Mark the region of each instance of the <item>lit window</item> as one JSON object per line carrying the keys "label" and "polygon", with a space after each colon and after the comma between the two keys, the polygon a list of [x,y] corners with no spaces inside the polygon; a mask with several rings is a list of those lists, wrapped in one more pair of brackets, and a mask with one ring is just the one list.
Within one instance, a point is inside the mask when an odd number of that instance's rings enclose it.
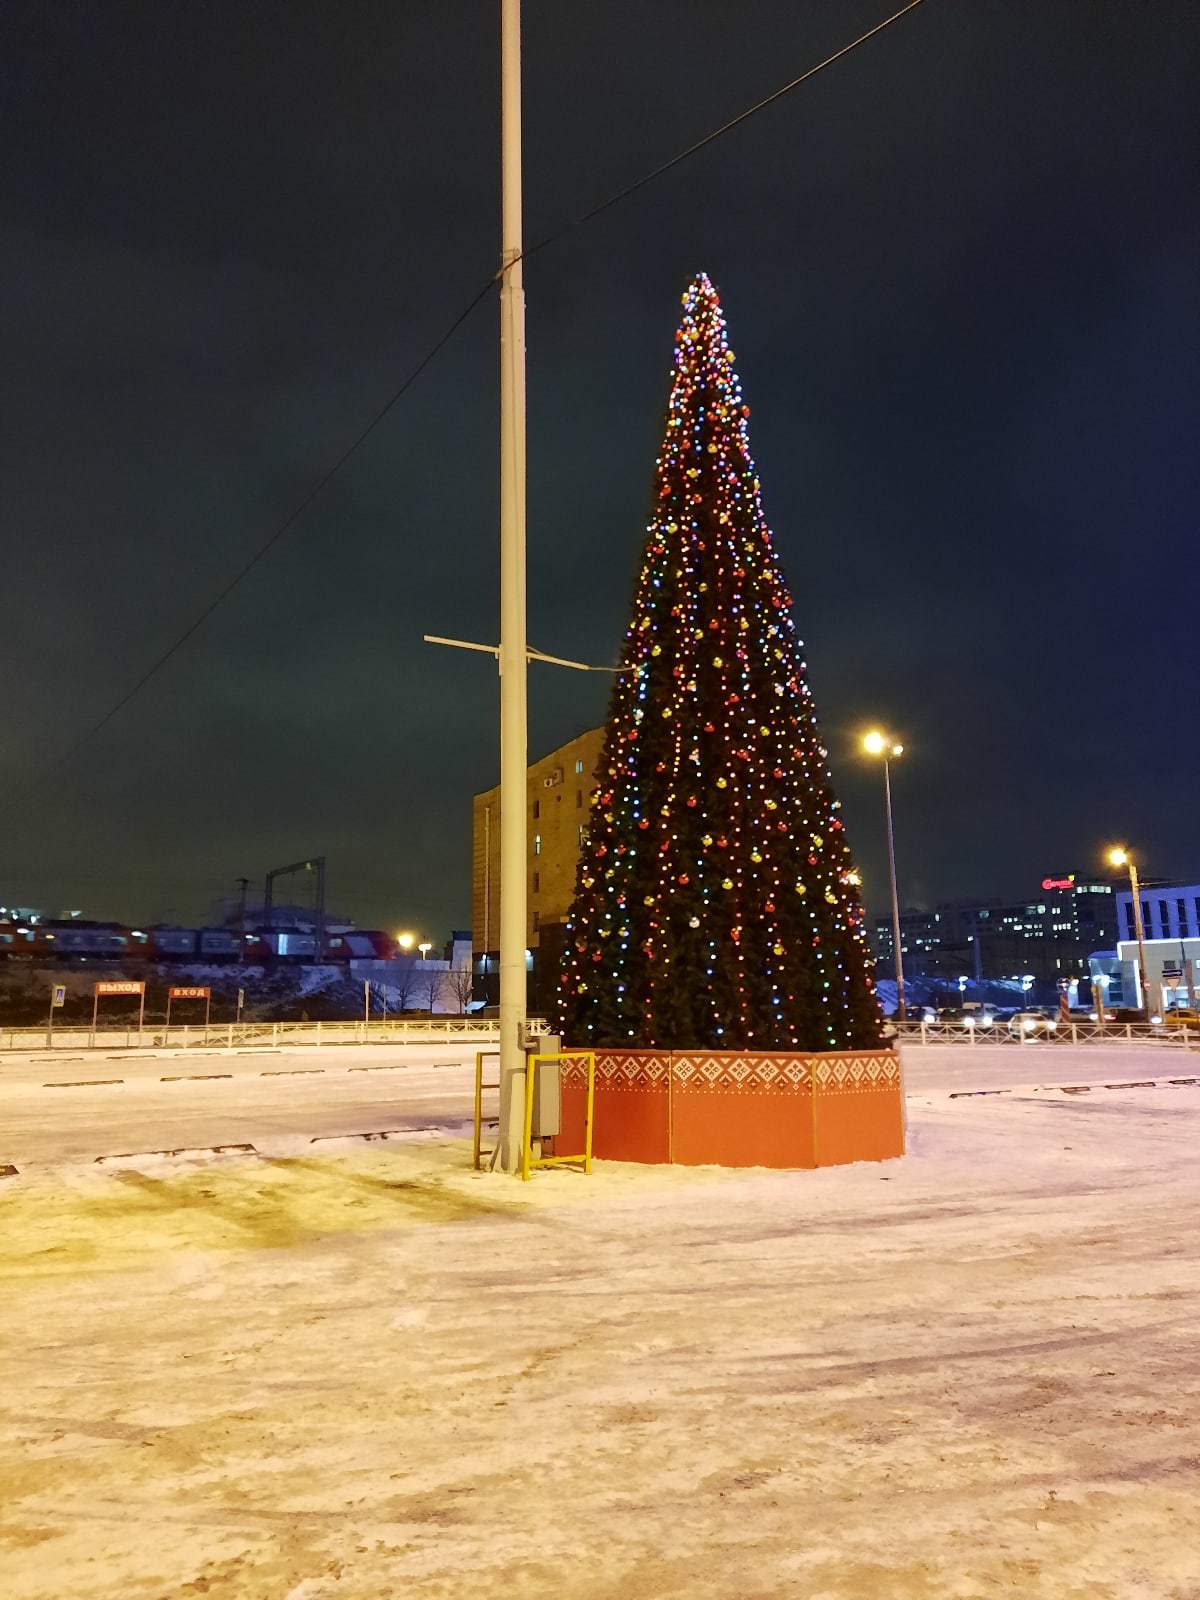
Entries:
{"label": "lit window", "polygon": [[575,763],[575,773],[578,775],[583,773],[584,769],[584,764],[582,759],[577,759]]}
{"label": "lit window", "polygon": [[540,855],[542,842],[540,833],[534,835],[534,851],[535,855]]}

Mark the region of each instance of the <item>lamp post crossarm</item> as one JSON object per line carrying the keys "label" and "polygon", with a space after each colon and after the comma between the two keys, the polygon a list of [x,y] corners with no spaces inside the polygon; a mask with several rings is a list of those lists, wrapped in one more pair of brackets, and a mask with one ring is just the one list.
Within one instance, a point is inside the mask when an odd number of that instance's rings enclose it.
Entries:
{"label": "lamp post crossarm", "polygon": [[[550,664],[581,671],[619,674],[633,669],[593,665],[551,655],[530,646],[526,650],[526,660]],[[490,654],[499,659],[499,647],[438,636],[424,635],[424,642]]]}

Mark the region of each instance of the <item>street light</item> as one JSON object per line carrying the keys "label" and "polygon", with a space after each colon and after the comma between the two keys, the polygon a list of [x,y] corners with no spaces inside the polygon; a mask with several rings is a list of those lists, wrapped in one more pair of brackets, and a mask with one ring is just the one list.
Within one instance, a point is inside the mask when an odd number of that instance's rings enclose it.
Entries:
{"label": "street light", "polygon": [[410,953],[415,943],[415,936],[410,932],[400,932],[397,937],[397,944],[406,954]]}
{"label": "street light", "polygon": [[1147,977],[1144,930],[1139,880],[1136,865],[1129,850],[1122,846],[1114,846],[1108,850],[1106,860],[1115,868],[1127,867],[1131,891],[1134,926],[1138,949],[1138,965],[1142,1004],[1146,1022],[1150,1023],[1151,1001]]}
{"label": "street light", "polygon": [[862,748],[866,754],[882,759],[883,763],[894,949],[897,996],[897,1020],[902,1023],[906,1020],[906,1007],[901,944],[901,931],[898,896],[890,780],[890,762],[903,753],[904,746],[879,730],[871,730],[863,737]]}
{"label": "street light", "polygon": [[423,960],[427,960],[429,952],[432,948],[432,942],[422,942],[417,946]]}

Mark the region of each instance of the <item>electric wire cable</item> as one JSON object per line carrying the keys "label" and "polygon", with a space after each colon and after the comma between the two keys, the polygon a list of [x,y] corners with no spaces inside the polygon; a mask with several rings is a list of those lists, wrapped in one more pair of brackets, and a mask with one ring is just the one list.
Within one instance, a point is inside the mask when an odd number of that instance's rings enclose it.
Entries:
{"label": "electric wire cable", "polygon": [[906,5],[778,89],[535,244],[491,276],[471,298],[380,409],[267,538],[186,627],[123,694],[64,751],[47,766],[17,787],[23,789],[51,778],[108,725],[150,683],[284,537],[423,374],[483,300],[517,261],[527,259],[601,216],[825,70],[917,8],[924,0],[909,0]]}
{"label": "electric wire cable", "polygon": [[525,250],[518,259],[527,259],[622,202],[754,116],[853,51],[918,7],[924,0],[910,0],[903,7],[792,80],[595,206]]}
{"label": "electric wire cable", "polygon": [[191,622],[125,693],[64,752],[42,771],[39,781],[51,777],[123,710],[188,641],[289,531],[337,474],[379,426],[494,286],[494,279],[489,279],[459,313],[386,402],[306,494]]}

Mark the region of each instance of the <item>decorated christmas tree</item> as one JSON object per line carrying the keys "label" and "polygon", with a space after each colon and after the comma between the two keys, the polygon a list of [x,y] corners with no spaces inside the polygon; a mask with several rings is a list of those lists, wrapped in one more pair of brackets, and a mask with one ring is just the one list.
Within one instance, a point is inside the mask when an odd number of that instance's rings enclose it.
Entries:
{"label": "decorated christmas tree", "polygon": [[701,274],[684,294],[664,443],[656,467],[653,508],[580,863],[561,979],[561,1026],[571,1045],[774,1051],[872,1049],[880,1043],[880,1016],[870,977],[859,882],[821,742],[788,593],[764,516],[741,391],[716,290]]}

